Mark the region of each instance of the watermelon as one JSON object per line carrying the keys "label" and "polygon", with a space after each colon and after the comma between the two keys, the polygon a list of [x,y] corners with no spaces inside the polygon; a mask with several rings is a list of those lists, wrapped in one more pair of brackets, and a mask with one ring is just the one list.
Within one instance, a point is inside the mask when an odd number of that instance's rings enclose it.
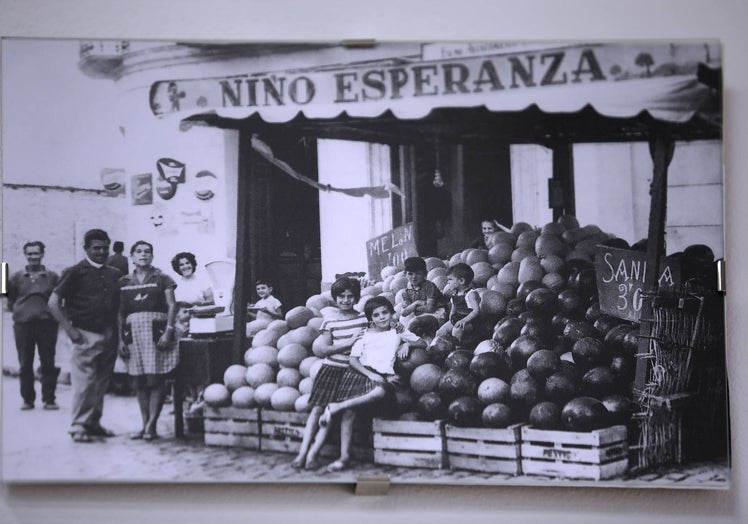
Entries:
{"label": "watermelon", "polygon": [[436,392],[439,387],[440,381],[444,374],[441,368],[435,364],[431,363],[425,363],[415,368],[410,377],[410,386],[416,394],[421,395],[428,393]]}
{"label": "watermelon", "polygon": [[608,365],[610,361],[610,356],[604,345],[600,340],[589,337],[585,337],[575,342],[572,351],[573,358],[575,363],[580,369],[585,371],[599,366]]}
{"label": "watermelon", "polygon": [[557,293],[550,289],[544,288],[540,288],[530,292],[525,299],[525,303],[527,310],[536,311],[542,314],[550,316],[555,313],[558,306],[558,300]]}
{"label": "watermelon", "polygon": [[527,361],[527,370],[531,376],[541,383],[545,383],[546,379],[558,371],[560,367],[560,357],[550,350],[539,350],[531,355]]}
{"label": "watermelon", "polygon": [[430,392],[422,395],[417,402],[417,409],[421,419],[424,420],[435,420],[443,418],[446,414],[446,405],[438,392]]}
{"label": "watermelon", "polygon": [[577,290],[571,289],[566,289],[557,294],[557,298],[560,311],[570,318],[579,319],[583,318],[584,313],[587,306],[587,301]]}
{"label": "watermelon", "polygon": [[474,377],[480,381],[493,377],[498,378],[508,378],[510,371],[508,366],[502,355],[497,352],[488,352],[475,355],[469,365],[469,370]]}
{"label": "watermelon", "polygon": [[476,394],[477,388],[476,382],[470,373],[467,369],[448,369],[439,381],[439,391],[444,399],[450,401],[461,396],[471,396]]}
{"label": "watermelon", "polygon": [[447,334],[435,337],[428,348],[428,352],[430,353],[432,362],[442,365],[449,354],[454,351],[459,342],[457,339],[450,334]]}
{"label": "watermelon", "polygon": [[570,431],[587,432],[607,427],[609,424],[609,414],[604,404],[599,400],[588,397],[578,397],[568,402],[563,408],[561,413],[561,417],[563,428]]}
{"label": "watermelon", "polygon": [[520,334],[521,329],[524,325],[523,321],[515,317],[507,317],[501,321],[494,327],[493,338],[496,342],[503,347],[508,347]]}
{"label": "watermelon", "polygon": [[578,390],[575,381],[568,372],[563,371],[552,374],[546,381],[544,389],[545,397],[560,405],[564,405],[577,396]]}
{"label": "watermelon", "polygon": [[526,408],[530,408],[539,402],[543,396],[544,390],[536,380],[525,370],[519,370],[512,378],[510,382],[510,395],[513,401]]}
{"label": "watermelon", "polygon": [[531,410],[529,416],[529,423],[536,429],[554,430],[561,428],[561,410],[555,402],[546,401],[536,404]]}
{"label": "watermelon", "polygon": [[523,300],[516,298],[507,301],[506,312],[507,316],[517,316],[525,310],[525,303]]}
{"label": "watermelon", "polygon": [[217,384],[211,384],[206,387],[203,392],[203,398],[208,406],[218,407],[231,405],[231,393],[225,385],[215,383]]}
{"label": "watermelon", "polygon": [[478,398],[485,404],[491,404],[499,402],[506,402],[511,398],[510,391],[510,385],[502,379],[493,377],[485,379],[481,382],[478,388],[477,393]]}
{"label": "watermelon", "polygon": [[430,361],[431,356],[426,349],[415,347],[417,348],[411,348],[406,358],[402,360],[398,359],[395,363],[395,373],[404,377],[409,377],[414,370],[420,366]]}
{"label": "watermelon", "polygon": [[504,315],[506,309],[507,301],[499,292],[488,290],[481,297],[480,305],[479,309],[482,316],[485,319],[495,322]]}
{"label": "watermelon", "polygon": [[591,338],[599,338],[599,335],[592,324],[587,321],[576,321],[572,320],[567,323],[564,329],[563,334],[564,337],[574,342],[582,338],[588,337]]}
{"label": "watermelon", "polygon": [[604,336],[604,340],[607,347],[612,351],[616,353],[624,352],[624,340],[626,336],[631,330],[630,324],[626,323],[616,325],[610,328]]}
{"label": "watermelon", "polygon": [[435,335],[439,327],[439,320],[434,315],[428,314],[423,314],[417,316],[411,320],[406,328],[417,336],[433,338]]}
{"label": "watermelon", "polygon": [[525,300],[527,296],[530,292],[544,287],[542,283],[538,280],[526,280],[519,285],[516,292],[516,298],[521,300]]}
{"label": "watermelon", "polygon": [[479,427],[482,422],[482,414],[485,406],[477,399],[471,396],[462,396],[450,402],[447,412],[447,420],[455,426],[466,427]]}
{"label": "watermelon", "polygon": [[622,395],[610,395],[603,398],[602,402],[609,414],[609,420],[610,424],[619,425],[627,425],[631,421],[631,417],[634,411],[635,405],[631,400]]}
{"label": "watermelon", "polygon": [[584,395],[595,398],[600,399],[613,394],[617,392],[616,378],[610,367],[601,366],[593,368],[586,372],[581,381],[581,390]]}
{"label": "watermelon", "polygon": [[459,349],[452,352],[448,355],[444,362],[444,367],[446,370],[455,369],[468,369],[473,356],[471,351],[463,349]]}
{"label": "watermelon", "polygon": [[512,421],[512,412],[510,407],[504,403],[493,403],[486,406],[482,412],[481,419],[484,426],[488,428],[504,428],[510,425]]}
{"label": "watermelon", "polygon": [[539,338],[528,335],[524,335],[517,338],[507,349],[507,354],[511,360],[513,369],[518,370],[525,368],[527,364],[527,361],[531,355],[541,349],[542,349],[542,343]]}
{"label": "watermelon", "polygon": [[600,316],[602,314],[600,309],[599,302],[595,301],[586,309],[585,314],[585,320],[592,322],[596,321]]}

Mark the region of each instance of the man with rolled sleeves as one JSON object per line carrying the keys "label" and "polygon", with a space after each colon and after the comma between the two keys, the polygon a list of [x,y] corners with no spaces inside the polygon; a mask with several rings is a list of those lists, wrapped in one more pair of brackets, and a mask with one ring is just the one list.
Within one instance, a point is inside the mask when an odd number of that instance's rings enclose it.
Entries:
{"label": "man with rolled sleeves", "polygon": [[84,234],[84,249],[87,255],[82,261],[64,270],[59,283],[49,299],[50,310],[73,343],[71,374],[73,390],[71,436],[75,442],[91,442],[93,437],[106,437],[113,436],[112,432],[101,426],[100,421],[103,411],[103,399],[113,372],[117,354],[117,319],[119,304],[119,290],[117,282],[120,277],[119,270],[105,264],[109,253],[110,241],[108,234],[100,229],[91,229]]}
{"label": "man with rolled sleeves", "polygon": [[47,304],[52,292],[59,280],[59,276],[42,265],[45,249],[44,243],[40,241],[30,241],[22,247],[28,263],[23,270],[13,273],[8,284],[8,307],[13,314],[13,329],[19,362],[20,393],[23,400],[22,410],[33,410],[36,397],[33,366],[36,348],[38,349],[41,375],[41,394],[44,410],[59,410],[55,397],[57,379],[60,369],[55,366],[55,354],[58,332],[58,325]]}

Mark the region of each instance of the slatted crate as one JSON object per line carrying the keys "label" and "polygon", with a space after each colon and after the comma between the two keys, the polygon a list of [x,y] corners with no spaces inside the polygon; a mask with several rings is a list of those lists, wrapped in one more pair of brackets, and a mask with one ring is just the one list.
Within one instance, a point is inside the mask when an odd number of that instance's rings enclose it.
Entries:
{"label": "slatted crate", "polygon": [[260,449],[260,412],[257,408],[217,407],[205,406],[204,411],[204,443],[209,446],[222,446],[239,447],[256,450]]}
{"label": "slatted crate", "polygon": [[521,442],[522,470],[525,475],[541,475],[559,478],[601,480],[619,477],[628,470],[628,448],[626,427],[621,425],[588,432],[555,431],[534,429],[530,426],[522,426],[521,431]]}
{"label": "slatted crate", "polygon": [[[298,453],[301,444],[308,416],[309,413],[285,412],[262,409],[261,442],[261,450],[266,451],[274,451],[288,453]],[[371,425],[362,417],[354,426],[353,440],[350,452],[352,457],[364,461],[372,461],[373,453],[371,445]],[[339,435],[339,425],[336,420],[329,428],[327,442],[320,451],[320,457],[333,458],[338,457],[340,452]]]}
{"label": "slatted crate", "polygon": [[447,461],[450,469],[517,475],[522,474],[520,449],[521,443],[521,423],[505,428],[472,428],[458,427],[447,424],[445,430]]}
{"label": "slatted crate", "polygon": [[436,421],[430,422],[389,420],[375,418],[373,422],[374,442],[374,464],[439,469],[446,468],[446,449],[445,444],[444,421]]}

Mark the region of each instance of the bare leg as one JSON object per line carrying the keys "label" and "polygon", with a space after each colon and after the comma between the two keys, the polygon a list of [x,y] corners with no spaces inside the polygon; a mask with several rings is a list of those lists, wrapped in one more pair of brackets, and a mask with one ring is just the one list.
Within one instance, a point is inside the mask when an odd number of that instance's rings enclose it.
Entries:
{"label": "bare leg", "polygon": [[306,465],[308,469],[316,469],[315,466],[317,457],[326,440],[329,429],[329,425],[324,427],[319,427],[311,447],[306,458]]}
{"label": "bare leg", "polygon": [[323,410],[323,406],[313,406],[307,419],[299,451],[296,457],[292,463],[292,467],[299,469],[304,466],[311,445],[319,427],[318,422]]}
{"label": "bare leg", "polygon": [[355,410],[347,410],[343,412],[341,420],[340,456],[339,460],[344,463],[347,463],[350,459],[350,452],[353,436],[353,431],[356,414]]}
{"label": "bare leg", "polygon": [[143,386],[139,386],[136,391],[138,403],[140,410],[142,421],[142,427],[144,432],[150,418],[150,404],[149,402],[150,398],[149,389]]}
{"label": "bare leg", "polygon": [[385,390],[383,386],[378,386],[366,394],[337,403],[329,403],[320,420],[320,425],[325,424],[329,424],[330,419],[339,412],[347,410],[377,401],[385,396]]}
{"label": "bare leg", "polygon": [[145,429],[148,434],[156,435],[157,423],[159,417],[163,406],[166,394],[166,388],[165,384],[159,384],[159,385],[150,389],[149,400],[149,411],[150,415]]}

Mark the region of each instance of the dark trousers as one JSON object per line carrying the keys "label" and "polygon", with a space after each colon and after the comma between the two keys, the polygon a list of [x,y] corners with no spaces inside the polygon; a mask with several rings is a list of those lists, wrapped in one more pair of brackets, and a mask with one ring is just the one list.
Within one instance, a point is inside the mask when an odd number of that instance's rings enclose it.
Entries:
{"label": "dark trousers", "polygon": [[43,403],[54,402],[57,379],[60,369],[55,366],[55,350],[58,333],[58,323],[53,320],[34,320],[32,321],[15,323],[13,327],[20,368],[20,392],[24,402],[34,403],[36,397],[33,366],[35,353],[35,348],[38,348],[41,371],[41,393]]}

